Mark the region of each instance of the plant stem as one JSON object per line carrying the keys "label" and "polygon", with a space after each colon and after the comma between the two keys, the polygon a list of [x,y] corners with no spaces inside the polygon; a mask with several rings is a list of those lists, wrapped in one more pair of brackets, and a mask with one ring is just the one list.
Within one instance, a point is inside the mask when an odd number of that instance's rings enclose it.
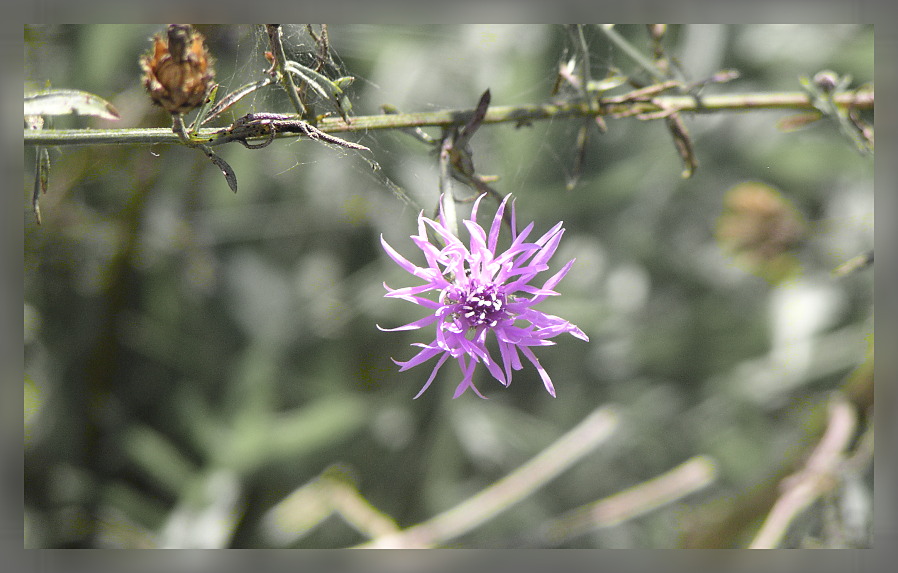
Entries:
{"label": "plant stem", "polygon": [[464,534],[497,515],[528,496],[583,458],[608,439],[618,426],[619,421],[615,407],[603,406],[594,411],[550,446],[530,460],[500,480],[454,507],[424,522],[399,532],[382,537],[355,547],[362,548],[392,548],[396,549],[427,548],[441,545]]}
{"label": "plant stem", "polygon": [[591,109],[595,109],[596,105],[595,98],[590,97],[589,87],[592,80],[591,75],[591,67],[589,55],[589,49],[583,31],[583,24],[575,24],[569,28],[572,39],[578,47],[581,55],[579,64],[581,81],[579,86],[584,101],[589,103]]}
{"label": "plant stem", "polygon": [[829,404],[829,413],[828,427],[814,450],[808,458],[803,468],[782,481],[781,486],[782,494],[777,500],[749,547],[764,549],[776,548],[783,540],[791,523],[816,500],[839,486],[845,460],[850,454],[850,446],[857,424],[857,413],[847,398],[840,394],[835,394]]}
{"label": "plant stem", "polygon": [[300,117],[306,115],[306,107],[301,100],[299,96],[299,92],[291,74],[287,69],[287,62],[282,41],[282,31],[279,24],[268,24],[266,28],[269,36],[271,51],[275,61],[275,67],[284,88],[289,98]]}
{"label": "plant stem", "polygon": [[[516,123],[522,126],[534,121],[568,117],[611,116],[622,114],[649,114],[673,108],[680,112],[711,113],[726,111],[781,110],[811,111],[816,109],[807,93],[800,92],[705,95],[700,102],[691,96],[658,96],[649,101],[635,101],[603,104],[593,111],[587,102],[574,102],[555,104],[532,104],[509,106],[491,106],[487,111],[482,123]],[[24,145],[166,144],[181,143],[170,128],[133,129],[24,130]],[[351,132],[365,132],[384,129],[402,129],[420,127],[449,127],[466,123],[474,113],[474,109],[427,112],[387,114],[353,117],[351,125],[337,117],[323,118],[317,126],[321,131],[330,133]],[[874,109],[874,93],[869,91],[840,94],[833,99],[838,106],[865,109]],[[208,139],[207,145],[216,146],[216,136],[222,128],[205,128],[198,130],[197,138]],[[294,133],[282,137],[296,137]]]}
{"label": "plant stem", "polygon": [[659,82],[663,82],[670,79],[662,73],[659,69],[628,41],[609,25],[598,25],[597,28],[607,39],[613,43],[630,58]]}

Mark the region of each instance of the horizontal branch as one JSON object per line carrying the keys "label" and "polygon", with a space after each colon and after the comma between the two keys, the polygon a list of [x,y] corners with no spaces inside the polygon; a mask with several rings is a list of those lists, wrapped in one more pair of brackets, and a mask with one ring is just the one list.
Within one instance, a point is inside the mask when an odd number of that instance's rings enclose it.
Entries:
{"label": "horizontal branch", "polygon": [[[482,123],[510,123],[525,124],[536,121],[569,117],[587,117],[592,115],[619,116],[662,114],[669,111],[700,113],[712,113],[726,111],[780,110],[809,111],[816,109],[808,94],[803,92],[789,93],[761,93],[709,95],[698,98],[691,96],[658,96],[644,100],[621,101],[622,97],[599,99],[600,105],[593,109],[586,103],[537,104],[489,107]],[[170,128],[24,130],[24,145],[172,144],[182,143]],[[374,115],[353,117],[350,124],[337,117],[325,118],[316,125],[324,133],[368,132],[374,130],[425,127],[447,127],[464,124],[473,114],[475,109]],[[835,96],[836,105],[860,109],[874,109],[874,91],[845,92]],[[198,138],[208,138],[207,144],[212,146],[234,140],[222,136],[223,128],[199,129]],[[295,134],[278,134],[277,137],[295,137]]]}

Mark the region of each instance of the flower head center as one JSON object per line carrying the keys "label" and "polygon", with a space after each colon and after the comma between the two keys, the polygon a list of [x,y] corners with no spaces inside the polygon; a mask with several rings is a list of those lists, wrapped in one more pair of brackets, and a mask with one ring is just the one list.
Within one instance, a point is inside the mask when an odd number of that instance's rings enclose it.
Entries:
{"label": "flower head center", "polygon": [[466,293],[461,301],[461,307],[458,313],[459,318],[466,323],[468,327],[474,328],[484,325],[491,327],[497,326],[499,320],[505,319],[507,315],[506,304],[506,295],[497,289],[496,285],[488,285],[476,286]]}

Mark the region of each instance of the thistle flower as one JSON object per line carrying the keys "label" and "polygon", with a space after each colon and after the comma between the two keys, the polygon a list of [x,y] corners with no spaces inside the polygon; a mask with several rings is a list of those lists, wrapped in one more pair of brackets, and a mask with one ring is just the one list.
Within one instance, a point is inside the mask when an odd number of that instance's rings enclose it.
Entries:
{"label": "thistle flower", "polygon": [[[445,362],[451,357],[458,361],[463,377],[454,394],[455,399],[470,388],[480,397],[484,397],[472,382],[476,364],[482,363],[494,378],[507,387],[511,381],[513,371],[522,369],[520,353],[533,364],[550,394],[556,396],[551,380],[530,347],[555,345],[550,339],[565,332],[588,342],[588,337],[576,326],[559,317],[532,308],[547,297],[560,294],[552,290],[568,272],[575,260],[570,261],[540,287],[528,284],[536,276],[549,268],[547,263],[556,250],[564,230],[559,222],[535,242],[525,242],[535,226],[532,222],[517,234],[513,202],[511,208],[512,243],[506,251],[497,254],[498,237],[510,194],[500,204],[488,233],[475,220],[482,195],[474,203],[470,218],[462,221],[470,236],[469,248],[448,230],[441,207],[438,222],[418,214],[418,234],[410,237],[424,255],[427,267],[419,267],[402,256],[381,237],[381,242],[387,254],[403,269],[426,282],[422,285],[396,289],[384,285],[388,292],[385,296],[410,301],[432,311],[427,317],[396,328],[379,328],[385,331],[415,330],[436,323],[436,337],[430,344],[413,343],[423,349],[407,362],[393,361],[404,371],[439,356],[428,379],[415,398],[419,397],[430,385]],[[487,348],[487,338],[492,333],[498,346],[500,361],[496,361]],[[428,226],[446,246],[439,247],[428,240]],[[438,292],[437,300],[418,296],[429,291]]]}
{"label": "thistle flower", "polygon": [[171,24],[167,30],[167,38],[159,34],[153,37],[153,50],[141,57],[140,64],[144,74],[144,84],[153,102],[171,113],[186,113],[202,104],[211,88],[215,74],[212,65],[212,59],[205,45],[203,36],[189,25]]}

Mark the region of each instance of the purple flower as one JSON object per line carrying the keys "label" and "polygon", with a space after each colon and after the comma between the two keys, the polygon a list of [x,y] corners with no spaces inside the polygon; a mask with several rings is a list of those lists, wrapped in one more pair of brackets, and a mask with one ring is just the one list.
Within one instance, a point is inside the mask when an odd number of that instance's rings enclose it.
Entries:
{"label": "purple flower", "polygon": [[[548,269],[548,261],[555,252],[564,231],[561,221],[533,243],[525,241],[535,226],[531,222],[518,234],[516,230],[514,203],[511,207],[512,243],[502,254],[496,252],[500,229],[509,195],[501,203],[492,222],[488,235],[475,219],[482,194],[474,203],[470,218],[462,221],[470,236],[470,249],[449,231],[441,208],[438,222],[418,214],[418,234],[410,237],[424,255],[428,266],[420,268],[402,256],[380,236],[385,251],[399,266],[425,282],[421,285],[397,289],[384,285],[388,292],[385,296],[406,300],[433,311],[428,316],[400,327],[380,330],[401,331],[417,329],[436,323],[436,338],[429,344],[413,343],[423,349],[407,362],[394,361],[404,371],[435,357],[439,358],[427,382],[415,397],[419,397],[431,384],[442,365],[452,356],[458,361],[464,377],[453,395],[457,398],[470,387],[480,398],[484,397],[472,382],[476,363],[482,363],[494,378],[507,387],[511,383],[512,371],[522,369],[519,352],[534,365],[551,395],[555,397],[555,389],[548,374],[538,361],[530,347],[555,345],[550,339],[566,331],[583,340],[589,339],[579,328],[562,318],[538,311],[532,308],[547,297],[560,294],[552,290],[568,272],[575,260],[570,261],[540,287],[528,284],[538,274]],[[486,346],[489,333],[495,334],[501,360],[495,361]],[[428,241],[427,226],[432,229],[445,246],[440,247]],[[437,301],[419,295],[429,291],[438,293]]]}

